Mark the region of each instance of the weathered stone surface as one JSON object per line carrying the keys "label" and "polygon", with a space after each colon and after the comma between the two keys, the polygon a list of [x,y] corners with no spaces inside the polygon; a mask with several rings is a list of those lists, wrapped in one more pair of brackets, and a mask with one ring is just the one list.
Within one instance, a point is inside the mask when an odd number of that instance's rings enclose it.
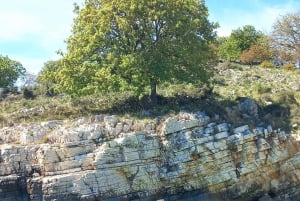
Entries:
{"label": "weathered stone surface", "polygon": [[244,114],[249,115],[251,117],[257,117],[258,115],[258,107],[254,100],[247,98],[246,99],[239,103],[238,108],[239,106],[240,111]]}
{"label": "weathered stone surface", "polygon": [[[260,200],[273,199],[275,195],[277,200],[289,199],[295,201],[300,197],[300,148],[298,135],[292,136],[280,130],[275,130],[269,126],[267,128],[259,127],[251,131],[248,125],[232,128],[226,123],[209,122],[210,118],[200,112],[191,114],[184,113],[168,119],[161,125],[156,125],[152,122],[139,122],[128,119],[121,120],[116,116],[98,115],[91,119],[82,118],[73,122],[61,121],[46,122],[38,124],[21,125],[17,127],[0,129],[0,136],[5,144],[0,145],[0,192],[1,200],[33,201],[48,200],[78,201],[111,200],[150,200],[169,199],[182,200],[188,200],[177,195],[187,195],[204,200],[250,200],[261,196]],[[272,192],[272,198],[267,195]]]}
{"label": "weathered stone surface", "polygon": [[229,130],[229,125],[226,123],[221,123],[223,124],[218,124],[216,127],[217,131],[220,132],[225,132]]}
{"label": "weathered stone surface", "polygon": [[243,125],[245,126],[241,126],[233,129],[233,133],[235,134],[238,133],[242,133],[242,134],[247,131],[249,131],[249,126],[247,125]]}
{"label": "weathered stone surface", "polygon": [[227,136],[229,135],[227,131],[223,131],[225,132],[218,133],[214,135],[215,140],[219,140],[222,139],[229,137]]}

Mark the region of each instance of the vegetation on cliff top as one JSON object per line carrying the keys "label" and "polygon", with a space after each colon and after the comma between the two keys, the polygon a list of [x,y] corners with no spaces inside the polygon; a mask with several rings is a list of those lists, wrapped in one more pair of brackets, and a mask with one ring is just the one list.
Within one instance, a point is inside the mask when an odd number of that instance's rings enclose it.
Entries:
{"label": "vegetation on cliff top", "polygon": [[[232,63],[225,62],[219,64],[216,68],[216,73],[212,80],[213,86],[201,86],[177,84],[167,84],[159,85],[158,90],[158,105],[152,108],[148,108],[147,100],[140,100],[131,92],[118,93],[114,92],[105,94],[97,94],[75,98],[68,96],[55,96],[53,97],[38,95],[39,91],[34,91],[35,98],[31,99],[24,98],[24,94],[14,95],[10,95],[0,101],[0,118],[1,126],[11,126],[20,123],[54,120],[55,119],[69,119],[96,114],[103,113],[132,116],[136,118],[148,118],[166,115],[175,114],[181,111],[204,111],[211,115],[219,114],[222,118],[230,119],[230,118],[225,108],[235,107],[239,102],[240,98],[245,97],[253,99],[259,105],[260,120],[271,124],[276,128],[292,129],[292,125],[300,124],[300,85],[298,81],[300,74],[299,70],[292,71],[281,68],[265,68],[257,66],[248,66]],[[249,122],[249,119],[244,119],[241,115],[231,120],[235,123],[244,123]]]}

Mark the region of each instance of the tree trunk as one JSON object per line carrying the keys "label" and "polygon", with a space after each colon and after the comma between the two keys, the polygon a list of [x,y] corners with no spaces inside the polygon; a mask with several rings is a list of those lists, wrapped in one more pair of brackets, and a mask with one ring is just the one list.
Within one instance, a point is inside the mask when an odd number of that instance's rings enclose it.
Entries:
{"label": "tree trunk", "polygon": [[150,102],[151,106],[153,106],[157,105],[157,87],[156,82],[152,82],[151,85],[150,98]]}

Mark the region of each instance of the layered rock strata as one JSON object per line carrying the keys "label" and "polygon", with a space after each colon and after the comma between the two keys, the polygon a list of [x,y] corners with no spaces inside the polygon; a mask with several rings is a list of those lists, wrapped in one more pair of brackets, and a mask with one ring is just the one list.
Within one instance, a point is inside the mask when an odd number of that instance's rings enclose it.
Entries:
{"label": "layered rock strata", "polygon": [[300,201],[300,144],[297,137],[279,130],[273,130],[271,126],[251,128],[247,125],[233,128],[230,124],[220,120],[216,121],[202,113],[182,113],[164,120],[145,120],[135,121],[131,119],[100,115],[89,118],[83,118],[76,121],[55,121],[36,124],[30,124],[4,128],[0,129],[0,136],[2,143],[0,147],[0,196],[3,201],[27,201],[54,200],[64,201],[125,200],[194,200],[231,200],[251,200],[258,199],[285,200]]}

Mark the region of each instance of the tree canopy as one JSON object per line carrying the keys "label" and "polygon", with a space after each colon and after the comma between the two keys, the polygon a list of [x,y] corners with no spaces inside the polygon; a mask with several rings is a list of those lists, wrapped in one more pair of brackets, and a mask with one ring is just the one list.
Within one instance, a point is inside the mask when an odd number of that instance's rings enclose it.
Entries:
{"label": "tree canopy", "polygon": [[133,90],[137,94],[141,94],[147,89],[151,89],[151,95],[156,96],[156,85],[166,81],[196,82],[200,80],[205,81],[209,78],[209,62],[212,57],[210,45],[215,38],[215,24],[208,21],[208,11],[203,1],[197,0],[168,0],[155,0],[151,1],[141,0],[124,1],[120,0],[86,0],[83,9],[76,8],[77,17],[74,22],[72,34],[67,41],[67,51],[63,58],[63,65],[58,74],[60,81],[60,85],[66,92],[79,95],[100,92],[127,90]]}
{"label": "tree canopy", "polygon": [[271,42],[269,37],[267,36],[261,36],[256,43],[250,46],[250,48],[244,51],[243,52],[240,57],[242,63],[249,64],[259,63],[263,61],[268,61],[272,58],[273,54],[273,51],[271,47]]}
{"label": "tree canopy", "polygon": [[61,67],[61,61],[59,60],[52,60],[45,62],[43,67],[37,78],[37,80],[40,85],[41,89],[43,89],[45,94],[50,96],[54,95],[55,91],[56,86],[57,88],[58,80],[58,74],[59,70]]}
{"label": "tree canopy", "polygon": [[232,31],[230,36],[225,40],[222,44],[221,43],[219,47],[218,54],[219,58],[229,60],[236,60],[240,59],[240,57],[243,51],[247,50],[259,40],[259,38],[263,37],[264,36],[262,32],[256,30],[254,26],[250,25],[246,25],[242,27],[244,28],[239,28]]}
{"label": "tree canopy", "polygon": [[241,53],[241,50],[239,46],[238,47],[238,42],[231,37],[226,37],[219,46],[218,49],[218,56],[220,59],[224,59],[229,61],[236,60],[240,57]]}
{"label": "tree canopy", "polygon": [[277,52],[277,53],[280,57],[282,59],[289,62],[293,62],[296,60],[300,60],[300,12],[296,12],[298,13],[290,13],[280,17],[274,24],[273,27],[272,36],[274,48]]}
{"label": "tree canopy", "polygon": [[9,88],[13,86],[20,76],[24,75],[26,71],[22,64],[16,61],[12,60],[7,56],[4,56],[0,55],[0,78],[1,76],[0,83],[0,88]]}

